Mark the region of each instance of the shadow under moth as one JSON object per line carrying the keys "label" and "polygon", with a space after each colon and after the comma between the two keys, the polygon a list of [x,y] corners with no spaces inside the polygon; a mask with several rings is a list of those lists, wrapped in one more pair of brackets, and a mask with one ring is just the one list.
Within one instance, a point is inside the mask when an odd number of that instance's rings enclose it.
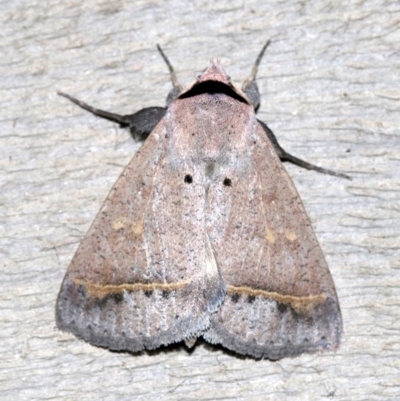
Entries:
{"label": "shadow under moth", "polygon": [[151,107],[123,116],[94,108],[64,93],[58,93],[96,115],[129,127],[134,137],[145,141],[116,182],[79,247],[65,275],[56,305],[57,326],[92,344],[116,350],[142,351],[182,341],[191,347],[198,337],[243,355],[274,360],[307,352],[337,349],[342,329],[341,315],[333,280],[300,198],[281,161],[290,161],[306,168],[337,176],[348,177],[310,164],[287,153],[280,146],[271,130],[255,114],[260,102],[256,73],[269,40],[262,49],[248,78],[240,89],[233,84],[218,62],[213,62],[187,90],[178,84],[173,68],[159,46],[159,50],[169,69],[173,87],[167,98],[167,107]]}

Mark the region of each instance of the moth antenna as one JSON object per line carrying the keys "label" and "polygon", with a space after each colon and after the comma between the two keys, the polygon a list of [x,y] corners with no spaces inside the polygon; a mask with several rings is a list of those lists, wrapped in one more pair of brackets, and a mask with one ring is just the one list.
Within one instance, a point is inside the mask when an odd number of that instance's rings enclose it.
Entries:
{"label": "moth antenna", "polygon": [[88,111],[97,116],[107,119],[111,121],[120,123],[121,124],[129,124],[129,121],[127,121],[126,116],[121,115],[109,112],[99,109],[93,107],[84,102],[81,101],[63,92],[59,91],[58,90],[57,94],[68,99],[83,109]]}
{"label": "moth antenna", "polygon": [[263,47],[256,60],[254,64],[251,72],[247,79],[244,81],[243,85],[243,89],[247,88],[251,83],[255,81],[259,65],[264,54],[267,48],[271,42],[271,40],[268,40]]}
{"label": "moth antenna", "polygon": [[159,44],[157,44],[157,48],[162,57],[167,65],[167,66],[169,70],[172,83],[174,88],[176,88],[180,90],[182,89],[181,85],[179,84],[174,70],[168,58],[167,57],[164,53]]}

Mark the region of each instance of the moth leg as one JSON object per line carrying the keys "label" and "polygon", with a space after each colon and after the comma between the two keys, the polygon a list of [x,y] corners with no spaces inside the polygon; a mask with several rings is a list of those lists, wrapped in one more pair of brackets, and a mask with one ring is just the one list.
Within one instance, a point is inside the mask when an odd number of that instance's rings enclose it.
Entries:
{"label": "moth leg", "polygon": [[135,113],[128,115],[121,115],[95,108],[63,92],[58,91],[58,95],[65,97],[75,104],[97,116],[119,123],[123,127],[128,127],[132,135],[135,140],[145,140],[147,137],[158,123],[164,116],[166,112],[166,108],[160,107],[152,107],[144,108]]}
{"label": "moth leg", "polygon": [[260,96],[258,86],[256,82],[256,77],[259,65],[264,54],[266,49],[271,42],[272,41],[268,40],[263,47],[256,60],[249,76],[244,82],[242,88],[243,91],[251,101],[256,111],[260,105]]}
{"label": "moth leg", "polygon": [[169,60],[159,45],[157,43],[157,48],[163,59],[167,65],[168,68],[170,73],[171,81],[173,85],[173,88],[169,93],[167,97],[166,103],[167,107],[171,104],[173,100],[175,100],[182,91],[183,87],[178,83],[176,75],[174,70]]}
{"label": "moth leg", "polygon": [[[314,165],[298,158],[286,152],[279,144],[275,136],[265,123],[259,120],[258,121],[271,142],[281,161],[288,161],[306,169],[317,171],[321,173],[349,179],[352,178],[347,175],[323,168]],[[256,78],[258,67],[264,54],[266,49],[271,42],[269,39],[263,47],[256,60],[249,76],[245,81],[242,87],[243,92],[245,93],[252,102],[256,111],[260,104],[260,96],[257,84],[255,80]]]}
{"label": "moth leg", "polygon": [[304,168],[309,170],[313,170],[321,173],[344,178],[351,180],[351,177],[342,173],[337,172],[320,167],[316,166],[312,164],[302,160],[286,152],[279,144],[275,136],[265,123],[259,120],[257,120],[260,124],[268,137],[281,161],[287,161]]}

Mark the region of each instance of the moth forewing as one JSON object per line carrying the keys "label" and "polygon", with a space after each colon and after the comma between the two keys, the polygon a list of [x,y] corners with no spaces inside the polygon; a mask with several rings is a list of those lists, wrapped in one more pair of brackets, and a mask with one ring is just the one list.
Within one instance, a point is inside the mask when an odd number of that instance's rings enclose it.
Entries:
{"label": "moth forewing", "polygon": [[167,115],[155,129],[118,179],[77,251],[69,267],[60,292],[57,304],[57,324],[61,329],[70,331],[93,344],[120,350],[138,351],[145,348],[151,349],[199,335],[209,326],[209,315],[222,303],[225,287],[217,269],[210,267],[210,252],[204,225],[196,225],[193,216],[203,205],[203,188],[193,186],[190,197],[183,176],[168,161],[168,130],[171,114]]}
{"label": "moth forewing", "polygon": [[[232,193],[228,195],[230,205],[229,224],[225,241],[216,240],[214,246],[218,255],[218,264],[223,278],[227,285],[227,294],[221,307],[211,318],[211,326],[204,336],[208,341],[219,343],[239,353],[274,359],[325,349],[336,349],[339,344],[342,327],[339,305],[331,275],[300,198],[291,180],[261,128],[257,127],[252,136],[254,140],[251,145],[251,167],[247,179],[232,185]],[[223,228],[216,223],[215,232],[224,233]],[[216,205],[210,204],[210,212]],[[239,187],[235,193],[235,185]]]}

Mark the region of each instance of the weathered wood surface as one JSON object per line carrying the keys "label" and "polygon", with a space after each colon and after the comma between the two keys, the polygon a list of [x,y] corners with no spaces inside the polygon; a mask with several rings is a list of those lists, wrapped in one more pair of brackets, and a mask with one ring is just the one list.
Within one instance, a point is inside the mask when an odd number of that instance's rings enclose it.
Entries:
{"label": "weathered wood surface", "polygon": [[[1,36],[0,87],[1,183],[0,352],[0,400],[9,400],[297,400],[400,400],[400,143],[399,82],[400,4],[396,1],[345,2],[349,5],[321,0],[311,2],[273,1],[171,2],[75,1],[31,2],[21,1],[1,1]],[[126,114],[146,106],[163,105],[170,86],[168,72],[154,45],[160,43],[176,68],[180,81],[187,84],[208,65],[210,57],[218,57],[236,83],[244,81],[265,39],[273,39],[258,74],[262,101],[259,115],[277,135],[286,150],[309,161],[352,175],[352,182],[287,166],[309,213],[334,278],[341,303],[345,331],[342,345],[336,354],[307,355],[275,362],[239,358],[220,349],[199,343],[190,354],[182,345],[148,354],[113,353],[82,342],[55,329],[54,304],[63,275],[77,247],[117,177],[139,146],[123,129],[88,114],[55,94],[59,89],[103,108]]]}

